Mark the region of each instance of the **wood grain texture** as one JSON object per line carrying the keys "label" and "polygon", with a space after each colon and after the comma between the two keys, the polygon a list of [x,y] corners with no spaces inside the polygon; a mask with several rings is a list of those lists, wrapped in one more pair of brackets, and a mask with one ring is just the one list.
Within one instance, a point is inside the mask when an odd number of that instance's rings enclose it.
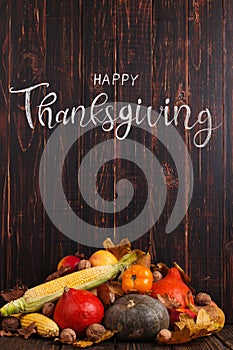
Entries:
{"label": "wood grain texture", "polygon": [[[228,0],[182,0],[124,1],[64,0],[10,1],[0,0],[0,45],[1,53],[0,70],[1,74],[0,91],[0,192],[1,235],[0,258],[0,289],[12,288],[17,278],[29,285],[39,283],[54,269],[61,256],[74,253],[78,250],[89,256],[95,249],[71,240],[58,230],[45,213],[40,195],[38,175],[41,155],[46,143],[53,131],[41,126],[37,119],[37,106],[48,91],[56,91],[58,99],[53,111],[80,105],[89,106],[98,93],[107,92],[110,101],[127,101],[135,104],[140,97],[144,106],[152,105],[154,110],[159,111],[166,98],[170,98],[170,114],[174,105],[189,104],[192,110],[190,122],[194,123],[199,112],[205,108],[209,108],[213,118],[213,127],[223,124],[213,132],[210,142],[202,149],[194,146],[193,137],[199,126],[189,132],[184,130],[184,115],[180,116],[177,130],[188,147],[194,168],[194,192],[188,212],[178,227],[169,235],[165,234],[165,227],[174,206],[178,190],[177,171],[169,153],[152,135],[133,127],[129,137],[138,141],[157,156],[163,167],[167,189],[166,205],[157,223],[132,245],[147,250],[149,243],[154,262],[162,261],[170,265],[176,260],[190,275],[197,291],[208,291],[226,313],[228,321],[233,322],[233,289],[232,174],[232,46],[231,39],[233,31],[232,18],[232,2]],[[116,184],[122,178],[129,179],[135,188],[134,201],[123,212],[111,214],[97,211],[85,203],[78,188],[77,169],[88,151],[101,142],[114,138],[114,133],[105,133],[99,128],[95,128],[79,139],[71,149],[65,161],[63,176],[64,190],[74,212],[95,226],[116,227],[128,223],[142,208],[147,197],[146,180],[138,166],[124,160],[119,160],[122,148],[114,148],[117,159],[102,165],[97,178],[97,189],[102,197],[110,201],[116,198]],[[31,106],[35,128],[30,130],[25,119],[24,95],[9,94],[9,87],[24,88],[47,80],[50,84],[49,89],[39,88],[32,93]],[[123,85],[93,84],[94,73],[111,75],[115,72],[140,75],[135,86]],[[93,236],[90,230],[84,233],[77,230],[77,236],[84,234],[92,240],[97,240],[97,229]],[[209,349],[214,348],[211,337],[205,344]],[[94,194],[90,193],[90,201],[97,204]],[[125,345],[121,347],[137,349],[138,345]],[[98,153],[94,150],[92,159],[98,159]],[[183,172],[189,181],[186,167]],[[144,153],[142,158],[144,162],[148,161]]]}
{"label": "wood grain texture", "polygon": [[223,148],[224,170],[224,175],[223,179],[224,183],[223,212],[224,223],[223,228],[224,232],[223,247],[223,267],[224,265],[223,274],[224,278],[223,291],[224,305],[226,305],[225,313],[226,313],[228,321],[233,322],[232,308],[233,302],[233,282],[232,284],[233,276],[233,226],[232,205],[233,201],[232,186],[233,185],[232,180],[233,169],[232,162],[233,157],[232,150],[232,119],[233,97],[232,93],[233,89],[232,80],[233,79],[232,68],[233,51],[230,38],[230,34],[233,29],[233,25],[231,17],[233,3],[229,1],[224,1],[223,6],[223,13],[225,20],[223,30],[223,43],[224,47],[223,54],[223,95],[224,117],[224,139]]}
{"label": "wood grain texture", "polygon": [[[159,111],[161,106],[165,106],[165,99],[170,98],[170,103],[169,120],[173,118],[173,106],[182,102],[182,98],[186,98],[186,74],[185,70],[186,58],[186,2],[182,0],[175,3],[171,1],[153,1],[153,71],[152,75],[153,97],[153,107],[155,111]],[[156,226],[157,228],[153,240],[157,255],[157,261],[165,261],[170,265],[175,261],[187,269],[187,261],[188,257],[187,244],[188,239],[186,226],[188,219],[187,215],[180,225],[170,234],[165,234],[165,228],[174,206],[177,194],[177,186],[168,186],[167,201],[163,212]],[[171,163],[171,156],[166,148],[163,148],[160,155],[165,174],[168,181],[169,171],[176,171],[175,165]],[[177,128],[185,141],[184,129],[180,121]]]}
{"label": "wood grain texture", "polygon": [[[116,71],[120,73],[128,73],[138,77],[133,87],[128,82],[123,86],[118,84],[115,91],[116,101],[122,101],[137,104],[140,98],[143,106],[147,106],[151,105],[152,95],[151,85],[152,65],[151,22],[152,24],[152,5],[150,1],[138,1],[133,3],[130,1],[116,1],[116,8],[117,17],[116,24]],[[118,161],[116,164],[117,174],[123,174],[126,179],[133,185],[135,193],[130,206],[115,216],[116,227],[130,223],[134,219],[135,213],[139,216],[141,209],[141,203],[145,203],[147,196],[147,181],[151,176],[151,174],[141,172],[139,166],[133,164],[128,161],[124,163]],[[152,136],[148,134],[141,129],[132,128],[128,136],[128,138],[147,146],[150,150],[152,143]],[[149,232],[143,232],[144,228],[144,222],[141,222],[142,236],[134,242],[134,247],[147,249],[154,231],[153,229]],[[142,164],[142,169],[148,160],[144,151],[143,154],[138,155]],[[126,146],[120,144],[116,157],[121,158],[122,148]],[[154,256],[153,248],[151,252]],[[152,207],[154,203],[150,203]]]}
{"label": "wood grain texture", "polygon": [[[109,341],[94,345],[90,348],[93,350],[101,350],[105,349],[112,350],[152,350],[154,349],[161,350],[222,350],[233,349],[232,334],[232,325],[228,325],[218,334],[196,340],[189,343],[177,345],[168,346],[164,345],[160,345],[156,343],[138,342],[126,343],[128,342],[118,342],[114,340],[111,342]],[[0,342],[1,350],[10,350],[14,347],[14,350],[33,350],[37,349],[46,350],[68,350],[72,348],[70,345],[64,345],[57,343],[52,340],[39,339],[35,337],[27,340],[20,338],[13,338],[1,337]]]}
{"label": "wood grain texture", "polygon": [[[0,121],[1,125],[0,132],[0,157],[1,161],[0,174],[0,207],[1,243],[0,248],[1,264],[0,271],[1,281],[0,288],[7,284],[8,274],[11,274],[10,270],[9,261],[7,258],[6,250],[9,245],[9,234],[8,230],[9,212],[9,185],[8,181],[9,175],[9,163],[8,159],[9,153],[9,132],[8,134],[9,117],[7,104],[9,103],[9,98],[7,92],[8,81],[7,77],[9,66],[9,34],[8,29],[9,20],[7,15],[3,21],[3,25],[0,32],[1,57],[0,70],[2,78],[1,80],[0,97]],[[9,10],[7,5],[7,1],[1,1],[0,6],[2,12],[9,14]]]}
{"label": "wood grain texture", "polygon": [[[222,203],[223,189],[222,182],[223,166],[222,155],[223,139],[223,128],[221,126],[213,132],[211,140],[205,148],[190,147],[194,168],[194,181],[195,185],[192,202],[190,210],[192,220],[189,229],[189,268],[193,283],[200,290],[209,292],[219,305],[222,305],[222,293],[220,292],[223,281],[221,261],[222,257],[222,251],[221,246],[223,238],[222,225]],[[221,125],[223,120],[222,99],[222,71],[223,67],[222,60],[222,4],[218,1],[205,2],[201,1],[189,1],[189,22],[188,27],[189,31],[188,82],[190,93],[189,101],[193,108],[194,119],[203,108],[209,106],[213,119],[213,128]]]}

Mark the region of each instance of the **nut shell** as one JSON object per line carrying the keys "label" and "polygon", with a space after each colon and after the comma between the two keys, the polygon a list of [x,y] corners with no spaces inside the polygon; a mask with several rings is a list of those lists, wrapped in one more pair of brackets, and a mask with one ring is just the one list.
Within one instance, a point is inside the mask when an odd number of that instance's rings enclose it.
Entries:
{"label": "nut shell", "polygon": [[106,332],[106,330],[104,326],[100,324],[94,323],[87,328],[86,333],[87,337],[92,341],[95,341],[100,339],[102,335]]}
{"label": "nut shell", "polygon": [[76,334],[74,330],[70,328],[66,328],[64,329],[63,329],[60,335],[60,339],[64,342],[68,344],[73,344],[74,341],[75,343],[76,338]]}

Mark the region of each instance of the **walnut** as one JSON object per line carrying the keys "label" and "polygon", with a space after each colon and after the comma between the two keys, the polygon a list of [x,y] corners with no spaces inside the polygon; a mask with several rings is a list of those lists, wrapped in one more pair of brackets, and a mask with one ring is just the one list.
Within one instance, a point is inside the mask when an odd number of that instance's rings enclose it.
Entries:
{"label": "walnut", "polygon": [[78,263],[78,270],[80,270],[87,269],[91,267],[91,264],[89,260],[83,259]]}
{"label": "walnut", "polygon": [[153,272],[153,280],[154,282],[157,281],[161,280],[163,277],[160,271],[156,270]]}
{"label": "walnut", "polygon": [[43,316],[44,315],[48,317],[52,317],[54,312],[55,307],[54,303],[50,302],[46,302],[48,303],[45,303],[42,309]]}
{"label": "walnut", "polygon": [[100,339],[102,335],[106,332],[106,330],[104,326],[100,324],[94,323],[87,328],[86,333],[87,337],[92,341],[95,341]]}
{"label": "walnut", "polygon": [[6,332],[11,331],[9,332],[16,331],[19,327],[19,321],[16,317],[12,316],[7,316],[9,317],[5,317],[2,322],[1,327],[2,325],[2,330]]}
{"label": "walnut", "polygon": [[67,328],[63,329],[60,335],[60,339],[64,342],[68,344],[73,344],[75,342],[76,338],[76,334],[74,330],[70,328]]}
{"label": "walnut", "polygon": [[199,293],[195,296],[195,301],[196,305],[203,306],[210,305],[211,301],[212,301],[210,295],[209,295],[206,293],[201,292]]}
{"label": "walnut", "polygon": [[166,343],[167,342],[171,339],[172,335],[171,331],[167,329],[163,329],[157,334],[157,338],[158,342]]}

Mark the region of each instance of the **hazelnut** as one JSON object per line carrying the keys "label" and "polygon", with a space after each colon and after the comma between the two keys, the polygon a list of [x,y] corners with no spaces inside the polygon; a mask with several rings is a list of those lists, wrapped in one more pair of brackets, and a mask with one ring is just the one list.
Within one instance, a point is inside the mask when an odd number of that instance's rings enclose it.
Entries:
{"label": "hazelnut", "polygon": [[60,335],[60,339],[64,342],[68,344],[73,344],[75,342],[76,338],[76,334],[74,330],[70,328],[67,328],[63,329]]}
{"label": "hazelnut", "polygon": [[95,323],[91,325],[86,329],[86,334],[89,340],[90,339],[91,341],[95,341],[100,339],[102,335],[106,332],[106,330],[104,326],[100,324]]}
{"label": "hazelnut", "polygon": [[87,269],[91,267],[91,264],[89,260],[83,259],[78,263],[78,270],[80,270]]}
{"label": "hazelnut", "polygon": [[153,272],[153,281],[158,281],[162,279],[163,277],[160,271],[156,270]]}
{"label": "hazelnut", "polygon": [[52,317],[54,312],[55,307],[54,303],[50,302],[46,302],[48,303],[45,303],[42,309],[43,316],[44,315],[48,317]]}
{"label": "hazelnut", "polygon": [[1,324],[2,328],[2,330],[6,332],[11,331],[9,332],[16,331],[19,327],[19,321],[16,317],[12,316],[9,316],[4,318]]}
{"label": "hazelnut", "polygon": [[211,301],[212,301],[210,295],[206,294],[208,293],[201,292],[199,293],[195,296],[195,301],[196,305],[203,306],[210,305]]}
{"label": "hazelnut", "polygon": [[157,334],[157,338],[158,342],[165,343],[169,341],[171,339],[172,335],[171,331],[167,329],[163,329]]}

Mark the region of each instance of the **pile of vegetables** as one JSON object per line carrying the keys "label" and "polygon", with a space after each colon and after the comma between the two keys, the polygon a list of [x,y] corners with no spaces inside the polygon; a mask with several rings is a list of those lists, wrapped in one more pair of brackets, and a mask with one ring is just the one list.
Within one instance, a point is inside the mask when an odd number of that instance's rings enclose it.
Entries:
{"label": "pile of vegetables", "polygon": [[15,293],[3,293],[2,295],[8,302],[0,310],[2,320],[1,325],[0,336],[7,336],[22,335],[26,340],[32,333],[36,333],[42,337],[54,337],[56,341],[71,344],[75,347],[85,347],[110,338],[114,336],[118,339],[128,341],[151,341],[163,344],[179,344],[220,331],[224,327],[225,317],[223,311],[213,302],[208,294],[204,293],[195,294],[189,283],[188,277],[176,263],[170,268],[161,263],[155,265],[151,264],[151,258],[149,253],[145,253],[140,250],[132,250],[128,239],[124,240],[116,247],[108,238],[104,243],[104,249],[96,251],[88,260],[79,254],[63,257],[58,264],[56,271],[48,277],[45,283],[25,291],[22,296],[15,298]]}

